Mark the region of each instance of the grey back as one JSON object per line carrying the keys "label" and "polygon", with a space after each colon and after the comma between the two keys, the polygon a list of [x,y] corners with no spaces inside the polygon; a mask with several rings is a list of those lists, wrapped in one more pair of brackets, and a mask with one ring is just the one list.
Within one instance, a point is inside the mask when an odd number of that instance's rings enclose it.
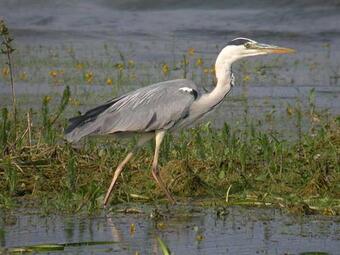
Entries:
{"label": "grey back", "polygon": [[188,116],[190,106],[195,99],[199,96],[196,85],[191,80],[179,79],[158,83],[145,87],[136,90],[109,101],[104,104],[93,109],[81,116],[71,119],[71,125],[66,130],[65,138],[71,142],[77,141],[85,136],[90,135],[113,134],[119,132],[128,132],[139,133],[150,132],[161,129],[170,129],[175,126],[178,122]]}

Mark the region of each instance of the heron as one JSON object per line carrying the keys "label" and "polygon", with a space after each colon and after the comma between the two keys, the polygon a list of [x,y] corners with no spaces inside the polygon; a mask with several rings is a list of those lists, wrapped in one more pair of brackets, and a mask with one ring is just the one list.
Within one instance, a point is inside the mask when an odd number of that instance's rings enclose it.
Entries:
{"label": "heron", "polygon": [[78,116],[69,119],[69,125],[65,130],[65,137],[69,143],[75,143],[86,136],[111,135],[118,137],[128,137],[138,135],[138,139],[135,146],[118,165],[113,175],[112,180],[104,199],[104,207],[108,204],[110,196],[119,176],[128,162],[136,152],[140,148],[151,139],[155,138],[155,146],[151,170],[152,175],[156,183],[165,194],[170,202],[175,203],[175,200],[164,183],[160,175],[158,164],[161,144],[166,133],[187,127],[218,107],[229,93],[234,85],[234,77],[231,66],[236,61],[246,57],[271,54],[282,54],[293,53],[294,49],[281,47],[269,44],[260,43],[247,38],[239,37],[228,42],[218,55],[215,64],[216,86],[209,92],[200,90],[193,81],[186,79],[179,79],[164,81],[143,87],[114,98]]}

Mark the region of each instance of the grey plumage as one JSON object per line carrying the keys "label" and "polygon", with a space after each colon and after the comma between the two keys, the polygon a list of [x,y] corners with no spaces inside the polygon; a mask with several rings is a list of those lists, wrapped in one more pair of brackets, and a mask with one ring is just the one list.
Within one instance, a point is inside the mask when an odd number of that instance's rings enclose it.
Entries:
{"label": "grey plumage", "polygon": [[89,135],[95,135],[112,134],[124,132],[129,133],[144,133],[162,129],[167,130],[172,128],[181,120],[187,117],[190,106],[195,99],[199,96],[196,85],[191,81],[183,79],[178,79],[154,84],[146,87],[141,88],[111,100],[102,105],[88,111],[83,115],[76,117],[70,119],[70,124],[65,131],[65,138],[70,142],[77,142],[82,138]]}

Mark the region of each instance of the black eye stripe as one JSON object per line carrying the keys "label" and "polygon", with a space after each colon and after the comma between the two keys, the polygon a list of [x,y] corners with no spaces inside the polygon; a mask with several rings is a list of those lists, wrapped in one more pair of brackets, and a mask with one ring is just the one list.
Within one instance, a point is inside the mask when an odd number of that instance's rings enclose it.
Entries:
{"label": "black eye stripe", "polygon": [[244,45],[245,43],[252,42],[251,40],[240,38],[241,39],[237,39],[230,41],[227,45],[227,46],[229,45],[233,45],[237,46],[240,45]]}

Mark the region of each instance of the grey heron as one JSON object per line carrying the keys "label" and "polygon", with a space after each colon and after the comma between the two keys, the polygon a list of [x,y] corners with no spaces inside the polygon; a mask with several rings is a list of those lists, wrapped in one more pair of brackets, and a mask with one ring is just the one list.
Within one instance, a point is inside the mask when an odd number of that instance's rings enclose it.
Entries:
{"label": "grey heron", "polygon": [[134,149],[130,152],[126,156],[117,167],[115,171],[110,185],[104,199],[104,205],[106,206],[113,188],[118,178],[124,167],[135,153],[137,149],[153,138],[155,138],[155,147],[154,156],[152,164],[152,175],[156,182],[163,191],[169,200],[174,203],[175,201],[162,180],[159,173],[158,162],[160,147],[163,139],[166,132],[180,129],[186,127],[216,108],[223,100],[230,91],[234,82],[234,77],[231,70],[232,63],[242,58],[259,55],[293,53],[293,49],[264,44],[245,38],[236,38],[231,41],[222,49],[217,58],[215,64],[215,71],[217,83],[214,89],[207,93],[201,92],[193,81],[185,79],[170,80],[143,87],[112,99],[88,111],[84,114],[70,119],[70,123],[65,132],[65,138],[70,142],[76,142],[84,137],[92,135],[106,135],[127,136],[139,134],[139,139]]}

